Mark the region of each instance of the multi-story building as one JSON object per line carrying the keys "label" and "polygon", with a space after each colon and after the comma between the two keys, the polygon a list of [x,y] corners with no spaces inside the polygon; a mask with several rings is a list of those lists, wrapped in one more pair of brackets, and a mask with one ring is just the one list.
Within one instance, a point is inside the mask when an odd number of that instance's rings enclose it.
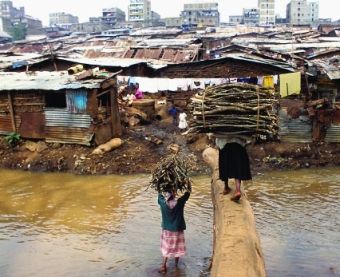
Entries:
{"label": "multi-story building", "polygon": [[128,7],[128,20],[131,22],[137,22],[142,23],[144,22],[149,24],[151,21],[152,17],[151,6],[151,2],[148,0],[130,0],[130,3]]}
{"label": "multi-story building", "polygon": [[166,18],[164,19],[165,23],[165,26],[168,27],[181,27],[182,25],[182,18],[180,17],[168,17],[170,18]]}
{"label": "multi-story building", "polygon": [[220,22],[220,14],[218,10],[218,2],[207,2],[201,1],[203,2],[199,2],[184,4],[184,9],[181,13],[181,17],[182,19],[183,25],[190,25],[200,27],[214,27],[219,26]]}
{"label": "multi-story building", "polygon": [[103,23],[110,25],[112,29],[113,28],[117,26],[116,25],[120,23],[125,22],[125,16],[126,18],[125,12],[120,9],[115,7],[115,8],[102,9],[102,16],[100,22]]}
{"label": "multi-story building", "polygon": [[39,35],[44,33],[43,31],[42,24],[41,20],[37,19],[25,14],[25,10],[24,7],[17,8],[13,7],[12,1],[0,1],[0,18],[2,18],[0,26],[0,31],[11,32],[12,28],[19,24],[23,25],[26,29],[26,35]]}
{"label": "multi-story building", "polygon": [[319,18],[319,6],[318,2],[309,2],[306,0],[291,0],[291,2],[287,4],[286,14],[288,23],[295,25],[309,25],[318,22]]}
{"label": "multi-story building", "polygon": [[36,18],[30,17],[32,16],[25,15],[24,17],[20,17],[12,19],[12,23],[13,25],[21,23],[22,24],[26,27],[27,31],[27,35],[39,35],[44,33],[43,30],[42,21]]}
{"label": "multi-story building", "polygon": [[275,23],[275,0],[258,0],[259,18],[259,24],[262,25],[274,25]]}
{"label": "multi-story building", "polygon": [[310,2],[308,3],[309,7],[309,17],[311,24],[316,23],[319,21],[319,2]]}
{"label": "multi-story building", "polygon": [[72,24],[77,24],[79,23],[78,18],[77,16],[74,16],[70,14],[62,12],[58,12],[60,13],[50,13],[49,16],[49,25],[52,26],[57,26],[69,30]]}
{"label": "multi-story building", "polygon": [[235,25],[239,24],[243,24],[244,23],[244,19],[242,15],[232,15],[230,16],[229,17],[229,23]]}
{"label": "multi-story building", "polygon": [[18,9],[14,7],[12,1],[0,1],[0,17],[9,18],[20,18],[25,16],[25,11],[24,7],[21,7]]}
{"label": "multi-story building", "polygon": [[259,9],[255,8],[244,8],[243,11],[243,20],[244,24],[249,25],[255,25],[259,24]]}

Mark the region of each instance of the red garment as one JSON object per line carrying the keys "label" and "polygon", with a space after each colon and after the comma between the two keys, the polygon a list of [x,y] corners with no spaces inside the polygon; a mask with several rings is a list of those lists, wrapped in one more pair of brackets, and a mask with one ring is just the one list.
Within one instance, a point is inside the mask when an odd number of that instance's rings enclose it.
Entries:
{"label": "red garment", "polygon": [[169,257],[167,258],[174,257],[180,257],[185,255],[186,248],[185,245],[184,231],[174,232],[162,229],[161,240],[161,250],[163,257]]}

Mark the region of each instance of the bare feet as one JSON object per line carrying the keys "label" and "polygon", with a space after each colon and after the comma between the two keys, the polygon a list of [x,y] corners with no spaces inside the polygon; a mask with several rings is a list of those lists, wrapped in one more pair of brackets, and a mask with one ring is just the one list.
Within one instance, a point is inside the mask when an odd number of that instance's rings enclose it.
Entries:
{"label": "bare feet", "polygon": [[179,261],[179,257],[175,257],[175,267],[178,267]]}
{"label": "bare feet", "polygon": [[226,195],[230,193],[231,191],[231,190],[228,186],[227,188],[225,187],[222,193],[224,195]]}
{"label": "bare feet", "polygon": [[238,202],[241,197],[241,192],[235,192],[235,193],[231,198],[232,201]]}
{"label": "bare feet", "polygon": [[166,265],[162,264],[159,270],[157,271],[160,273],[166,273],[167,270]]}

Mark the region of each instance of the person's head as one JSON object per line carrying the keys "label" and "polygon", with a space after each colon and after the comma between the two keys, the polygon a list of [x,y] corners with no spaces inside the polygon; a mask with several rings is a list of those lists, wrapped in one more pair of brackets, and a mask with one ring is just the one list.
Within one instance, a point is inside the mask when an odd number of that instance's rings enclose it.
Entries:
{"label": "person's head", "polygon": [[165,197],[167,202],[168,201],[169,201],[175,198],[176,194],[174,190],[169,190],[171,191],[166,192]]}

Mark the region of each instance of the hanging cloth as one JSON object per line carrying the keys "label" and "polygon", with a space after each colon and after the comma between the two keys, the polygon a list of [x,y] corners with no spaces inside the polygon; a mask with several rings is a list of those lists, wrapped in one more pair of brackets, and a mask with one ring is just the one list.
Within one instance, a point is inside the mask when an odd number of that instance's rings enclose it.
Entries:
{"label": "hanging cloth", "polygon": [[264,88],[274,88],[274,80],[273,76],[264,76],[263,79],[263,84],[262,84]]}
{"label": "hanging cloth", "polygon": [[285,97],[292,94],[300,94],[301,90],[301,75],[302,74],[299,72],[294,73],[280,74],[280,93],[281,97]]}

